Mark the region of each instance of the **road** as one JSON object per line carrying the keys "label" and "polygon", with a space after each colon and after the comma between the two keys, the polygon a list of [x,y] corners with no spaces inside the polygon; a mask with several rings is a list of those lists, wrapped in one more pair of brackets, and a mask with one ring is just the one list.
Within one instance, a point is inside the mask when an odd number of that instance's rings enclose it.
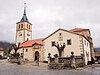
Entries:
{"label": "road", "polygon": [[12,64],[8,62],[6,60],[4,61],[0,61],[0,75],[100,75],[100,64],[96,64],[91,66],[85,67],[84,69],[72,70],[50,70],[46,67],[44,66],[40,66],[26,65],[22,65]]}

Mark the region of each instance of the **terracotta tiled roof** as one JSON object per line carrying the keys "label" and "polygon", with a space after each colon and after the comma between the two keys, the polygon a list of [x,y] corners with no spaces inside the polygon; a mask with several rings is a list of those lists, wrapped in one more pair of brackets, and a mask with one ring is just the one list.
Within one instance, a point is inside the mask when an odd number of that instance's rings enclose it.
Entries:
{"label": "terracotta tiled roof", "polygon": [[22,47],[27,47],[31,46],[36,43],[37,44],[43,44],[43,40],[42,42],[43,39],[44,38],[40,39],[30,40],[24,42],[19,46]]}
{"label": "terracotta tiled roof", "polygon": [[90,30],[89,29],[79,28],[75,28],[68,31],[74,32],[78,32],[86,30]]}

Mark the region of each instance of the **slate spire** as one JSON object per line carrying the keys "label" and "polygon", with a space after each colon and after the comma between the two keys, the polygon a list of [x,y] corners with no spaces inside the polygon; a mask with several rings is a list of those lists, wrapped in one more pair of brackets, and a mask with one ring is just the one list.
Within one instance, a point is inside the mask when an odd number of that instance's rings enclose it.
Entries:
{"label": "slate spire", "polygon": [[24,11],[23,16],[20,22],[29,22],[28,19],[26,15],[26,3],[24,3]]}

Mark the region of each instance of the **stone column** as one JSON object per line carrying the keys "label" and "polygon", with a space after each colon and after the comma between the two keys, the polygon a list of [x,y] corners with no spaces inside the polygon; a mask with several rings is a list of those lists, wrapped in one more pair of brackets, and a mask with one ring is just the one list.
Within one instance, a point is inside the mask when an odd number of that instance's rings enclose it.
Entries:
{"label": "stone column", "polygon": [[73,56],[74,52],[71,52],[72,56],[71,54],[71,68],[76,68],[76,64],[74,54]]}
{"label": "stone column", "polygon": [[48,53],[48,64],[52,63],[51,62],[51,53]]}
{"label": "stone column", "polygon": [[24,64],[24,61],[22,57],[20,57],[20,64]]}
{"label": "stone column", "polygon": [[55,63],[58,63],[58,54],[56,54],[54,55],[55,61]]}

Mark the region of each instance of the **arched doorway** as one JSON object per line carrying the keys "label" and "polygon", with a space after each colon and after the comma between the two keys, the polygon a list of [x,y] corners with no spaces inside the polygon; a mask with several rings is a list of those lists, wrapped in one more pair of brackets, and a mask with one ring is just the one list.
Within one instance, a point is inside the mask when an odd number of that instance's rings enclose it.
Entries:
{"label": "arched doorway", "polygon": [[35,53],[35,59],[34,59],[36,64],[39,65],[39,52],[37,50]]}

